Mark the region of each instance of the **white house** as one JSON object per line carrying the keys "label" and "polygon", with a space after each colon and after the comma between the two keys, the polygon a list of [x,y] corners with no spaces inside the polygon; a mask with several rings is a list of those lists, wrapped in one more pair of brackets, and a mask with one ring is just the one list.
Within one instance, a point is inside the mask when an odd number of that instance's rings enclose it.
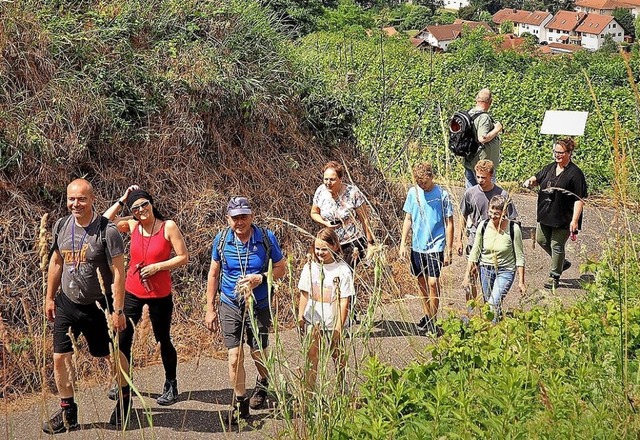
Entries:
{"label": "white house", "polygon": [[519,26],[531,13],[530,11],[527,11],[515,9],[501,9],[493,15],[492,20],[497,26],[501,25],[504,21],[509,21],[514,25],[513,33],[517,33],[516,32]]}
{"label": "white house", "polygon": [[630,11],[634,18],[637,18],[640,13],[640,0],[620,0],[631,9],[630,10]]}
{"label": "white house", "polygon": [[602,45],[607,34],[611,35],[614,41],[618,43],[622,42],[624,38],[624,30],[611,15],[588,14],[575,30],[577,35],[581,39],[580,43],[582,47],[591,50],[598,50]]}
{"label": "white house", "polygon": [[547,37],[546,41],[551,42],[556,42],[566,44],[580,44],[580,37],[577,36],[576,31],[577,26],[583,21],[587,14],[582,12],[562,11],[563,10],[557,12],[553,18],[546,24],[546,31]]}
{"label": "white house", "polygon": [[627,0],[575,0],[575,11],[593,14],[608,15],[612,15],[614,9],[625,9],[632,10],[633,8]]}
{"label": "white house", "polygon": [[543,11],[534,11],[522,19],[521,20],[515,30],[516,35],[520,36],[525,33],[531,34],[537,37],[539,42],[547,40],[546,26],[553,18],[551,13]]}
{"label": "white house", "polygon": [[443,4],[443,8],[445,9],[452,10],[456,10],[456,11],[462,8],[470,5],[470,1],[468,0],[444,0]]}
{"label": "white house", "polygon": [[436,25],[428,26],[421,30],[416,36],[417,39],[423,40],[430,46],[439,50],[446,51],[449,44],[456,39],[460,37],[464,26],[468,26],[470,29],[474,29],[479,26],[483,27],[487,32],[492,32],[491,28],[486,23],[480,22],[465,21],[461,20],[456,20],[456,23],[447,25]]}

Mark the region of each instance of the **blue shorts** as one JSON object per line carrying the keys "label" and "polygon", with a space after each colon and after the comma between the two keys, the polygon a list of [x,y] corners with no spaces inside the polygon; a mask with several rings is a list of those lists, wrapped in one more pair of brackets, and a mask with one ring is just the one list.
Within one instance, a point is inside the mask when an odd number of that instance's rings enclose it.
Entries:
{"label": "blue shorts", "polygon": [[411,250],[411,273],[415,276],[424,276],[436,278],[440,277],[442,267],[444,259],[444,252],[422,253]]}

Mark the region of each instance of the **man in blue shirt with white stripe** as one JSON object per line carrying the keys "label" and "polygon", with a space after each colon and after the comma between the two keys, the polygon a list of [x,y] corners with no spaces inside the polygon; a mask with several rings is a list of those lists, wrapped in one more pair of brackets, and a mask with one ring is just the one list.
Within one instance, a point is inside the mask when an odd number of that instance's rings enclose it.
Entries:
{"label": "man in blue shirt with white stripe", "polygon": [[[267,280],[270,259],[272,263],[272,279],[281,278],[285,273],[285,260],[277,240],[273,232],[253,224],[253,214],[248,200],[244,197],[231,197],[227,207],[227,228],[217,234],[213,243],[212,258],[208,275],[205,325],[210,331],[217,331],[220,323],[225,346],[228,350],[229,374],[235,397],[232,409],[229,413],[229,422],[237,425],[239,417],[246,420],[249,416],[249,407],[256,409],[263,407],[265,403],[268,384],[268,373],[264,362],[266,349],[268,345],[268,331],[271,324],[270,297]],[[244,365],[244,353],[242,345],[245,341],[249,347],[259,375],[253,394],[250,399],[246,397],[246,375]],[[220,301],[216,300],[220,291]]]}

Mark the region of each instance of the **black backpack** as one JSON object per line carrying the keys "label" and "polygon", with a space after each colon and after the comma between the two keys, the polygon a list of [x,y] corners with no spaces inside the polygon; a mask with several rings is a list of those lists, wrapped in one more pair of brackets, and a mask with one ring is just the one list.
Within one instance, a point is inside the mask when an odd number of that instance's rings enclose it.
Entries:
{"label": "black backpack", "polygon": [[470,158],[474,157],[482,145],[478,142],[477,135],[474,124],[475,119],[486,112],[479,112],[472,115],[467,111],[456,111],[453,115],[449,123],[449,148],[455,155]]}

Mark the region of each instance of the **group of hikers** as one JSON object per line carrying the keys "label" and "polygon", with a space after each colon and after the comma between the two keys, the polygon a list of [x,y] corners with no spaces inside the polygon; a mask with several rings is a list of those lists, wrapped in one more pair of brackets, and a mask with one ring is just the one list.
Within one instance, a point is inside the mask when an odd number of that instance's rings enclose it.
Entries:
{"label": "group of hikers", "polygon": [[[108,397],[117,402],[108,423],[122,428],[133,406],[128,379],[134,330],[147,304],[154,335],[160,346],[166,381],[156,403],[169,406],[178,400],[177,354],[170,335],[173,307],[171,271],[188,263],[189,255],[179,226],[160,212],[151,194],[136,185],[129,186],[120,198],[101,215],[94,210],[95,194],[90,182],[78,178],[67,186],[67,205],[70,215],[55,222],[48,272],[45,306],[46,318],[54,323],[54,375],[61,407],[42,427],[46,433],[54,434],[78,428],[78,408],[74,399],[73,338],[83,333],[91,356],[109,357],[114,363],[117,386],[108,391]],[[418,163],[413,169],[414,184],[409,188],[403,208],[405,213],[399,252],[401,258],[409,257],[411,273],[417,277],[424,315],[416,325],[421,333],[441,334],[436,320],[439,306],[441,269],[451,263],[454,252],[468,258],[464,281],[468,299],[476,298],[478,285],[498,322],[503,298],[516,280],[520,291],[525,291],[524,249],[517,212],[507,192],[495,183],[499,163],[501,126],[488,113],[492,101],[491,92],[483,88],[476,97],[476,106],[468,112],[480,114],[472,120],[481,147],[474,156],[464,158],[466,189],[460,205],[459,226],[455,232],[451,195],[435,183],[435,169],[430,163]],[[226,420],[233,424],[266,405],[269,377],[265,362],[271,322],[270,293],[272,282],[285,276],[285,260],[275,233],[254,223],[254,211],[247,196],[231,197],[226,207],[226,227],[214,236],[207,282],[205,324],[211,332],[220,333],[228,352],[229,380],[235,394]],[[336,363],[338,378],[344,378],[344,329],[357,318],[353,308],[356,293],[353,270],[377,241],[370,225],[366,199],[356,185],[345,182],[343,165],[332,160],[323,167],[323,181],[314,194],[309,216],[321,227],[310,244],[310,257],[302,269],[299,280],[298,328],[309,337],[305,383],[310,390],[314,387],[321,347],[327,344]],[[547,286],[556,289],[562,272],[572,264],[564,258],[567,239],[581,228],[583,201],[588,194],[583,173],[571,160],[575,145],[571,139],[561,139],[553,144],[553,161],[523,183],[525,187],[541,186],[538,195],[536,240],[552,258]],[[247,344],[259,375],[250,397],[247,392],[243,343]],[[121,232],[130,234],[128,267],[125,271],[125,247]],[[122,216],[125,206],[131,215]]]}

